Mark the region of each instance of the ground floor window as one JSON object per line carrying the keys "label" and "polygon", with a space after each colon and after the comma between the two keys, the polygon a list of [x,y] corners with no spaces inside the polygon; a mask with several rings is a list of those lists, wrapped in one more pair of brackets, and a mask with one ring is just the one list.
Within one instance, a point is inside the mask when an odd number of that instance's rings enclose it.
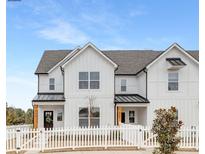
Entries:
{"label": "ground floor window", "polygon": [[90,108],[86,107],[84,108],[80,107],[79,110],[79,126],[82,127],[95,126],[99,126],[100,122],[100,108],[98,107],[94,107]]}
{"label": "ground floor window", "polygon": [[135,121],[135,111],[129,111],[129,123],[134,123]]}
{"label": "ground floor window", "polygon": [[57,121],[62,121],[63,119],[63,114],[64,113],[60,112],[57,114]]}

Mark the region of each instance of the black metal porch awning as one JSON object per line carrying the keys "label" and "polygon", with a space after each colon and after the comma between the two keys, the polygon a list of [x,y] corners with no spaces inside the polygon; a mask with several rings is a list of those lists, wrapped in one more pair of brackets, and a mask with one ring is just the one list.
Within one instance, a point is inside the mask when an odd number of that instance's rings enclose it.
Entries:
{"label": "black metal porch awning", "polygon": [[115,94],[115,101],[114,99],[115,103],[149,103],[148,99],[147,99],[142,96],[138,94]]}
{"label": "black metal porch awning", "polygon": [[166,59],[171,65],[176,66],[185,66],[186,64],[180,59],[182,58],[166,58]]}
{"label": "black metal porch awning", "polygon": [[50,102],[57,101],[55,102],[60,101],[65,101],[64,94],[62,93],[38,93],[34,98],[32,101],[33,102]]}

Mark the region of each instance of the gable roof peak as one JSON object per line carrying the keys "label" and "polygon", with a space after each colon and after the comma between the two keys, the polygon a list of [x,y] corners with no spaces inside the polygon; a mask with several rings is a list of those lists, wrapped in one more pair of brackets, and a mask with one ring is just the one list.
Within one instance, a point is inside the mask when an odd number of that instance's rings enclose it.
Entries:
{"label": "gable roof peak", "polygon": [[68,63],[73,59],[76,57],[87,48],[90,46],[97,52],[102,56],[108,61],[116,68],[119,66],[107,56],[99,49],[93,44],[93,43],[89,42],[87,43],[81,48],[75,51],[73,51],[73,53],[70,57],[62,66],[63,69],[67,63]]}

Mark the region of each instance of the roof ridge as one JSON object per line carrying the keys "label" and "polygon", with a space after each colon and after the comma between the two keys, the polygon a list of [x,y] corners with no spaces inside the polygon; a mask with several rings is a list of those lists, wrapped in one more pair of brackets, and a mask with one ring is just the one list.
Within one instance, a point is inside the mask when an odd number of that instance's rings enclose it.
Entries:
{"label": "roof ridge", "polygon": [[47,49],[43,51],[46,52],[51,52],[54,51],[52,52],[59,51],[72,51],[72,49],[55,49],[53,50]]}
{"label": "roof ridge", "polygon": [[[135,73],[141,70],[148,64],[156,58],[157,58],[157,56],[163,52],[165,51],[161,50],[136,50],[132,49],[126,50],[122,49],[118,50],[117,49],[113,50],[101,50],[102,52],[116,63],[120,66],[119,67],[116,71],[115,74],[137,74]],[[35,72],[35,74],[47,74],[50,69],[54,67],[57,63],[67,56],[72,50],[66,49],[62,49],[58,50],[45,50],[41,59]],[[195,52],[198,50],[186,50],[189,54],[197,60],[198,60],[198,53],[200,52]]]}

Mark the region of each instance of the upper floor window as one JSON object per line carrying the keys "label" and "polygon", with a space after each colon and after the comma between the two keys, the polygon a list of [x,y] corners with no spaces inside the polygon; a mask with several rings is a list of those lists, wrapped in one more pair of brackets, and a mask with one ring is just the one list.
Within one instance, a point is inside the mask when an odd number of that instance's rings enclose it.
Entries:
{"label": "upper floor window", "polygon": [[88,89],[88,72],[79,72],[79,89]]}
{"label": "upper floor window", "polygon": [[90,89],[88,88],[93,89],[99,89],[100,83],[100,77],[99,72],[79,72],[79,89]]}
{"label": "upper floor window", "polygon": [[55,79],[54,78],[50,78],[49,81],[49,90],[55,90]]}
{"label": "upper floor window", "polygon": [[99,78],[99,72],[90,72],[90,89],[99,89],[99,81],[100,83]]}
{"label": "upper floor window", "polygon": [[178,72],[169,72],[168,75],[168,90],[171,91],[177,91],[178,89]]}
{"label": "upper floor window", "polygon": [[127,80],[123,79],[121,81],[121,91],[126,91],[127,87],[126,85],[126,81]]}

